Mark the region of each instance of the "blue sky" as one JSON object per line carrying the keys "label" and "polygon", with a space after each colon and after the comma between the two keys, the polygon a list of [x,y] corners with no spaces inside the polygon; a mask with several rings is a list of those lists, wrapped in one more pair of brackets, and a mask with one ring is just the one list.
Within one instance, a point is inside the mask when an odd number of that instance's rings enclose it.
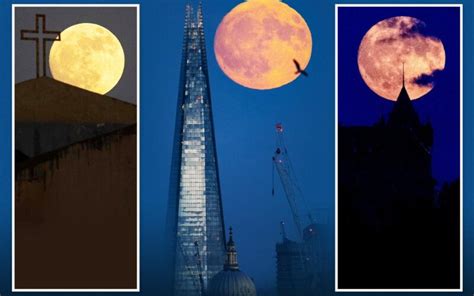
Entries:
{"label": "blue sky", "polygon": [[[226,226],[234,226],[242,269],[254,277],[258,286],[263,287],[273,284],[275,280],[274,244],[279,238],[279,220],[287,220],[288,230],[293,232],[289,208],[281,190],[281,186],[277,186],[277,197],[271,197],[271,158],[275,144],[274,123],[281,120],[286,128],[286,140],[303,191],[314,206],[327,205],[331,215],[334,210],[334,111],[334,1],[285,1],[304,17],[312,32],[313,42],[313,54],[308,69],[310,77],[306,79],[299,78],[293,83],[277,90],[262,92],[245,89],[230,81],[217,66],[212,49],[214,33],[222,17],[241,1],[233,0],[219,1],[204,0],[204,10],[210,75]],[[138,0],[133,2],[140,3],[141,41],[140,55],[141,153],[141,294],[157,295],[158,273],[163,254],[160,249],[165,218],[176,102],[177,98],[185,0]],[[474,273],[474,247],[473,214],[474,209],[472,179],[474,172],[472,116],[474,111],[473,92],[473,40],[474,32],[473,1],[462,1],[464,6],[464,179],[468,180],[464,185],[464,291],[469,294],[474,290],[474,282],[470,281]],[[11,159],[10,155],[11,139],[11,38],[5,38],[4,50],[0,54],[0,71],[4,79],[0,79],[0,138],[3,144],[3,156],[0,160],[0,219],[0,293],[8,296],[11,286]],[[0,31],[3,36],[11,36],[11,0],[0,6]],[[458,0],[420,0],[403,2],[454,3]],[[358,83],[357,91],[375,99],[369,89]],[[50,1],[50,3],[97,3],[92,0]],[[103,3],[131,3],[128,0],[103,1]],[[33,4],[41,1],[14,1]],[[334,243],[330,242],[329,250],[334,250]],[[381,0],[376,2],[395,2],[391,0]],[[443,23],[437,19],[436,27]],[[361,79],[355,74],[351,79]],[[441,76],[437,88],[442,82]]]}
{"label": "blue sky", "polygon": [[370,125],[379,120],[383,114],[386,119],[394,104],[380,97],[368,88],[359,73],[357,62],[358,47],[365,33],[377,22],[395,16],[409,16],[419,19],[426,25],[421,32],[428,36],[433,36],[441,40],[444,46],[446,54],[446,68],[435,77],[435,86],[427,95],[413,102],[422,123],[430,122],[434,130],[434,144],[432,148],[433,174],[440,184],[459,178],[460,172],[460,46],[459,26],[460,22],[459,8],[454,7],[448,8],[430,7],[416,8],[398,7],[394,8],[378,7],[361,8],[341,7],[338,15],[339,23],[339,41],[338,45],[339,59],[338,83],[339,105],[339,122],[344,125]]}
{"label": "blue sky", "polygon": [[[275,146],[274,124],[281,121],[285,127],[286,142],[301,187],[312,208],[326,207],[330,218],[333,212],[334,196],[334,86],[333,31],[326,28],[334,16],[323,11],[333,11],[333,6],[319,2],[317,7],[310,1],[288,1],[305,19],[312,33],[313,43],[312,58],[307,69],[310,74],[308,78],[301,77],[289,85],[269,91],[258,91],[242,87],[226,77],[217,64],[213,50],[214,34],[221,20],[240,1],[223,1],[219,2],[204,2],[204,18],[215,129],[226,228],[233,225],[238,246],[240,267],[254,278],[259,287],[273,286],[275,279],[275,243],[280,240],[279,221],[285,220],[290,237],[296,237],[290,210],[277,177],[276,196],[271,197],[271,159]],[[430,118],[435,129],[435,141],[433,169],[435,177],[443,181],[453,180],[459,173],[459,92],[456,76],[459,71],[456,64],[457,40],[455,34],[450,34],[451,30],[457,30],[451,11],[442,11],[449,14],[449,22],[435,22],[438,12],[404,8],[364,13],[364,17],[349,14],[339,18],[346,29],[339,40],[343,40],[339,66],[344,67],[341,71],[339,93],[341,100],[350,92],[362,103],[340,104],[341,117],[357,124],[371,124],[381,117],[380,109],[388,113],[392,104],[379,98],[364,84],[357,69],[357,49],[364,34],[373,24],[389,16],[402,15],[411,15],[426,22],[430,31],[444,42],[448,58],[445,74],[441,76],[451,82],[440,82],[426,98],[415,103],[422,120]],[[167,1],[161,3],[159,15],[156,19],[156,26],[167,32],[159,38],[154,54],[156,58],[155,81],[151,87],[156,95],[153,105],[155,123],[153,136],[159,150],[146,166],[155,164],[155,180],[158,185],[156,204],[160,210],[153,213],[164,223],[166,209],[173,134],[183,30],[184,1]],[[445,119],[445,112],[451,112]]]}
{"label": "blue sky", "polygon": [[[330,40],[330,31],[321,30],[321,22],[328,18],[312,8],[311,2],[287,2],[303,16],[312,32],[313,42],[313,56],[307,69],[310,74],[308,78],[301,77],[289,85],[269,91],[261,91],[245,88],[228,79],[217,64],[213,50],[214,34],[221,20],[239,1],[208,2],[204,3],[204,19],[217,149],[226,227],[233,226],[238,248],[241,268],[254,278],[258,286],[269,286],[275,282],[275,243],[280,240],[279,221],[285,220],[290,237],[295,237],[295,229],[287,201],[277,178],[276,196],[272,198],[272,157],[276,142],[274,124],[281,121],[285,127],[287,144],[300,184],[311,207],[332,206],[333,198],[331,182],[333,177],[333,136],[334,114],[330,109],[334,102],[328,87],[333,79],[330,68],[333,64],[329,48],[322,45],[324,39]],[[169,175],[181,53],[184,7],[185,1],[167,1],[162,3],[156,26],[167,31],[161,38],[155,53],[158,65],[154,86],[156,90],[156,123],[157,143],[160,148],[157,152],[156,179],[158,184],[157,201],[163,211],[155,214],[164,219],[168,189]],[[329,69],[323,72],[317,68]]]}

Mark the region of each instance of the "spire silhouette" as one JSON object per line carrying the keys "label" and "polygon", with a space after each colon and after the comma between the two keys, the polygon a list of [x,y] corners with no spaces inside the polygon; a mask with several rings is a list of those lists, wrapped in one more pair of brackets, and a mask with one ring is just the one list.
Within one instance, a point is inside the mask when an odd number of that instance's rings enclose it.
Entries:
{"label": "spire silhouette", "polygon": [[227,256],[226,261],[224,265],[224,270],[239,270],[239,267],[237,259],[237,253],[235,243],[233,240],[233,234],[232,227],[230,227],[229,230],[229,239],[227,243]]}
{"label": "spire silhouette", "polygon": [[402,86],[394,107],[390,115],[388,123],[392,126],[401,127],[411,128],[418,127],[420,123],[418,115],[413,106],[405,85],[404,64],[403,62],[402,67]]}
{"label": "spire silhouette", "polygon": [[402,63],[402,88],[405,88],[405,83],[404,68],[404,63]]}

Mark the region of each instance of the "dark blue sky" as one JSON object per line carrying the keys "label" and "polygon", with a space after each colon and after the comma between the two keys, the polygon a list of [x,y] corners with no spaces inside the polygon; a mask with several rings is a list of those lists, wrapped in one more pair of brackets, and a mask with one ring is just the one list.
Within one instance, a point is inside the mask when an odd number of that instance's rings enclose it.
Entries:
{"label": "dark blue sky", "polygon": [[[329,1],[285,1],[303,16],[312,32],[313,44],[312,58],[307,69],[310,74],[308,78],[301,77],[289,85],[271,91],[259,91],[245,88],[228,79],[218,66],[213,51],[214,35],[218,25],[227,12],[242,1],[204,1],[204,18],[216,139],[226,228],[233,225],[238,247],[241,269],[254,278],[258,287],[274,286],[275,280],[275,243],[280,240],[279,221],[285,220],[290,237],[296,237],[288,204],[277,178],[276,197],[271,197],[271,159],[275,146],[274,124],[281,121],[285,127],[287,144],[301,188],[312,208],[327,207],[330,222],[334,211],[334,60],[334,4]],[[371,124],[380,117],[381,111],[390,111],[390,103],[377,97],[361,80],[356,61],[357,51],[361,38],[370,27],[381,19],[396,15],[411,15],[426,22],[429,30],[433,30],[445,45],[447,56],[446,70],[441,74],[434,90],[416,103],[416,109],[421,110],[421,120],[430,117],[436,132],[433,152],[435,177],[441,180],[452,180],[459,172],[459,153],[452,147],[459,147],[458,122],[459,111],[458,60],[458,37],[455,33],[458,29],[453,10],[443,10],[449,18],[440,22],[441,16],[413,9],[397,9],[390,11],[386,9],[372,14],[344,16],[344,50],[340,49],[340,65],[347,65],[341,71],[339,92],[341,99],[346,93],[357,94],[362,101],[356,108],[340,108],[341,117],[347,116],[351,123]],[[154,200],[147,199],[147,207],[142,208],[142,225],[145,225],[144,239],[152,239],[157,248],[163,236],[163,226],[156,231],[155,226],[150,237],[148,225],[164,225],[166,211],[181,54],[185,0],[158,1],[159,9],[153,10],[153,30],[157,35],[141,35],[147,42],[142,44],[142,69],[154,82],[141,85],[143,94],[155,94],[154,99],[146,98],[146,107],[142,108],[142,122],[153,122],[153,125],[142,125],[142,136],[147,136],[146,145],[142,145],[142,155],[154,155],[142,163],[142,170],[153,174],[142,174],[142,191],[155,196]],[[159,264],[161,258],[153,259],[157,253],[163,255],[161,249],[147,248],[143,255]],[[147,15],[147,7],[143,4],[142,11]],[[333,250],[332,238],[328,249]]]}
{"label": "dark blue sky", "polygon": [[368,88],[359,73],[357,62],[358,47],[365,33],[375,24],[384,19],[396,16],[411,16],[424,22],[426,26],[421,32],[427,35],[434,36],[442,41],[446,52],[446,68],[436,76],[435,87],[425,96],[413,102],[422,122],[430,121],[434,130],[434,144],[432,149],[433,167],[433,176],[441,183],[459,178],[460,172],[459,162],[460,158],[460,67],[459,8],[453,7],[430,7],[416,8],[398,7],[394,8],[378,7],[339,7],[338,22],[339,39],[338,46],[339,55],[338,66],[339,122],[345,125],[370,125],[379,120],[383,113],[387,119],[387,114],[391,111],[393,103],[380,97]]}
{"label": "dark blue sky", "polygon": [[[334,209],[334,3],[343,1],[290,0],[285,1],[298,10],[308,22],[313,34],[313,55],[308,69],[311,75],[307,80],[299,79],[290,85],[266,94],[241,88],[226,78],[218,68],[211,47],[214,33],[221,18],[240,1],[204,0],[204,8],[213,101],[226,224],[234,226],[242,269],[249,273],[260,287],[275,282],[274,242],[278,239],[278,222],[283,215],[290,222],[288,207],[278,187],[278,198],[271,198],[271,158],[274,142],[273,123],[281,120],[287,127],[287,142],[304,191],[310,200],[329,204],[331,214]],[[184,0],[103,0],[102,3],[140,3],[141,42],[140,53],[140,135],[141,271],[141,295],[159,295],[159,268],[162,264],[163,252],[160,248],[168,190],[169,170],[180,62],[184,6]],[[347,0],[343,2],[464,3],[464,41],[464,158],[463,174],[464,224],[464,292],[471,293],[474,289],[474,241],[474,183],[469,181],[474,177],[474,135],[473,128],[474,100],[474,54],[474,0],[408,0],[404,1],[382,0]],[[10,148],[12,143],[11,114],[12,107],[11,90],[11,38],[6,38],[0,56],[0,71],[4,79],[0,79],[0,138],[3,145],[3,156],[0,160],[0,218],[0,288],[2,295],[11,295],[11,219],[12,215],[11,192],[12,177]],[[0,31],[3,36],[11,36],[11,3],[40,3],[44,0],[5,0],[0,7]],[[367,93],[362,98],[388,103],[375,97],[352,68],[348,76],[359,83],[352,83],[354,92]],[[447,20],[435,18],[434,23],[420,16],[432,28],[446,26]],[[97,3],[97,0],[51,0],[50,3]],[[356,28],[363,19],[357,15],[348,20]],[[449,31],[440,30],[439,39],[451,38]],[[451,85],[444,93],[457,92],[457,85]],[[429,96],[440,90],[443,77]],[[451,66],[451,58],[448,52],[446,72]],[[333,251],[334,245],[331,240],[328,248]],[[357,48],[359,40],[350,46]],[[365,29],[372,25],[367,22]],[[359,116],[360,121],[366,116]]]}
{"label": "dark blue sky", "polygon": [[[301,186],[312,208],[327,206],[331,212],[334,199],[333,182],[334,170],[334,109],[333,84],[333,44],[323,40],[333,40],[333,31],[324,29],[323,22],[329,23],[334,7],[331,3],[323,4],[316,10],[312,1],[286,1],[303,16],[312,32],[313,42],[313,56],[307,69],[310,74],[308,78],[301,77],[289,85],[271,91],[259,91],[245,88],[228,79],[218,66],[213,51],[214,34],[220,21],[239,1],[204,1],[204,18],[216,139],[226,228],[233,225],[238,249],[241,268],[254,278],[259,287],[271,286],[275,281],[275,243],[280,240],[279,220],[286,221],[288,234],[293,238],[295,232],[288,204],[277,177],[276,197],[271,197],[272,181],[272,165],[271,160],[275,147],[275,135],[274,124],[281,121],[285,125],[287,145]],[[182,42],[184,9],[185,1],[161,1],[159,13],[156,17],[156,27],[162,32],[155,48],[156,67],[153,86],[147,86],[147,90],[156,93],[155,101],[145,108],[156,110],[156,125],[153,126],[156,144],[160,149],[155,151],[158,161],[144,165],[156,164],[155,179],[159,187],[156,198],[160,212],[155,213],[164,223],[166,209],[178,86]]]}

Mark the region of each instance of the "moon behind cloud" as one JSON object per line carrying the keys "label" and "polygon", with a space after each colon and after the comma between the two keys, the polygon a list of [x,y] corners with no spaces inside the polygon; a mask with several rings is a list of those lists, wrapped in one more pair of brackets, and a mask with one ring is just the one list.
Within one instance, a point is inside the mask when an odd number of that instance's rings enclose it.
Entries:
{"label": "moon behind cloud", "polygon": [[214,50],[218,64],[225,74],[235,82],[249,88],[262,90],[276,88],[291,82],[299,76],[295,74],[296,68],[292,60],[297,59],[303,69],[308,65],[311,56],[312,46],[311,33],[304,19],[294,9],[278,0],[249,0],[238,5],[225,16],[217,29],[214,41]]}
{"label": "moon behind cloud", "polygon": [[418,99],[429,92],[434,86],[433,77],[436,71],[444,70],[446,58],[443,43],[437,38],[421,34],[418,30],[423,23],[416,18],[405,16],[397,16],[379,22],[369,29],[363,38],[359,47],[358,56],[358,65],[361,76],[370,89],[383,98],[394,101],[398,96],[402,86],[403,66],[405,78],[405,86],[409,95],[412,100]]}
{"label": "moon behind cloud", "polygon": [[99,25],[90,23],[81,23],[69,27],[61,32],[61,41],[54,42],[51,48],[49,56],[49,63],[51,72],[54,79],[94,92],[101,94],[106,94],[117,84],[121,77],[125,66],[125,57],[123,49],[120,42],[114,34],[107,29]]}

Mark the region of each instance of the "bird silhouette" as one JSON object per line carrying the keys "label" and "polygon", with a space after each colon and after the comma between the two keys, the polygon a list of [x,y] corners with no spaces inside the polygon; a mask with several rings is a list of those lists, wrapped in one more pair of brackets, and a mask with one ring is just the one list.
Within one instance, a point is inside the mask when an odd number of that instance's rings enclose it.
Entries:
{"label": "bird silhouette", "polygon": [[296,70],[295,74],[302,74],[306,77],[308,77],[308,73],[305,70],[301,69],[301,67],[298,61],[294,59],[293,60],[293,61],[296,67],[297,71]]}

